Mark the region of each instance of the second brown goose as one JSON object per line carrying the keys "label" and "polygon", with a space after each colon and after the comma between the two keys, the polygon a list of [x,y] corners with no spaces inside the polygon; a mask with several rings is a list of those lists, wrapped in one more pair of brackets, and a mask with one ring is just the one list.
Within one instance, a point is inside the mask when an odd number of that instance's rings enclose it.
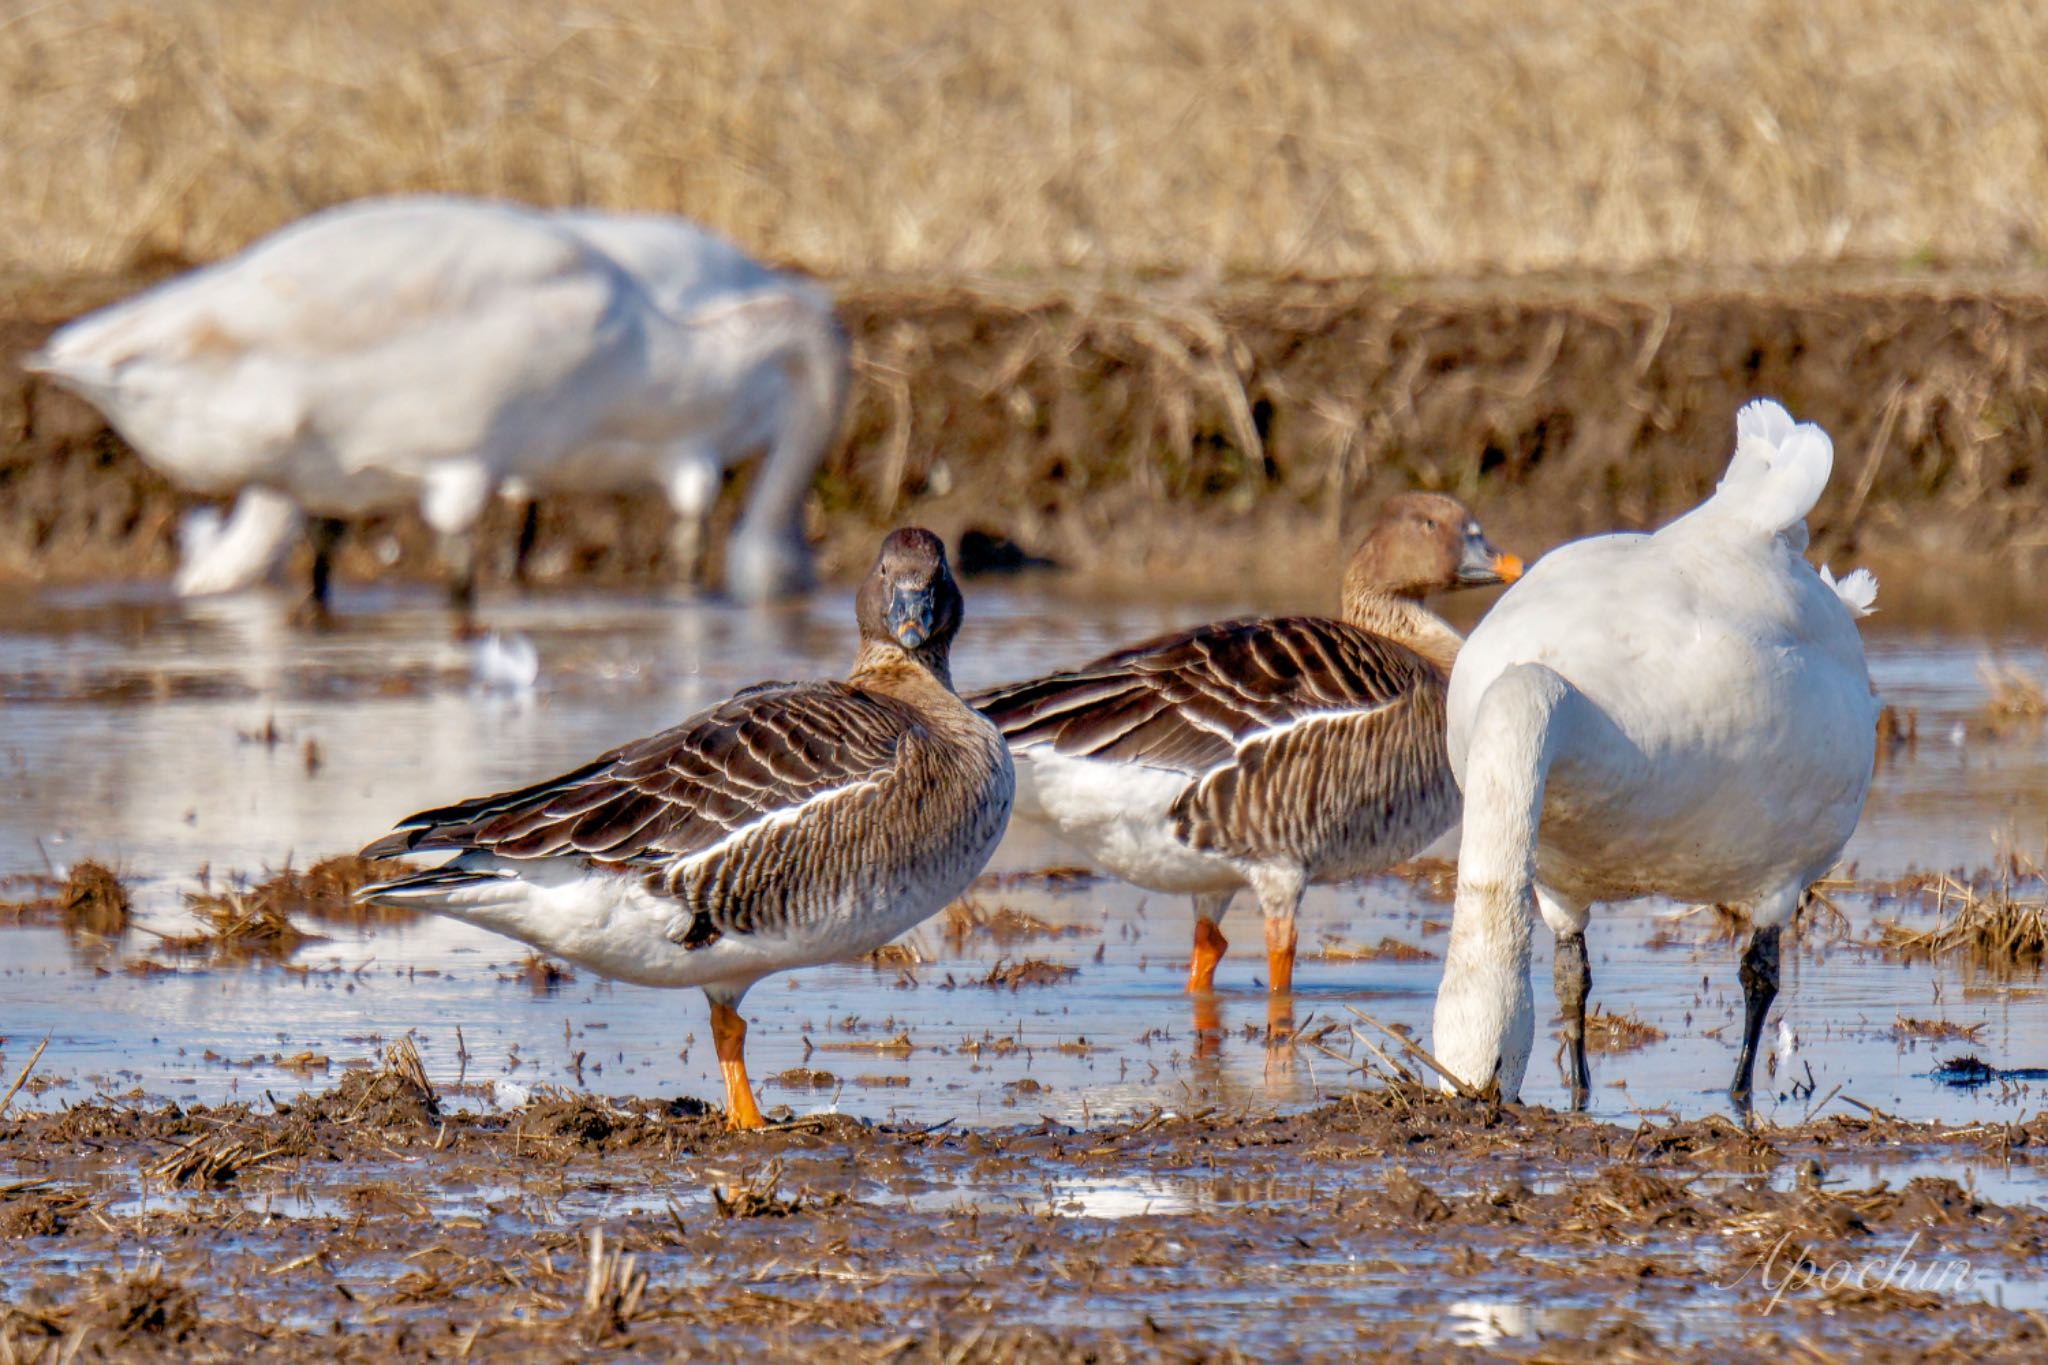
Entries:
{"label": "second brown goose", "polygon": [[1264,915],[1270,992],[1291,991],[1298,905],[1307,885],[1353,879],[1417,854],[1456,821],[1460,802],[1445,748],[1445,686],[1461,637],[1421,601],[1430,592],[1513,581],[1521,561],[1495,550],[1463,503],[1447,496],[1416,493],[1391,498],[1352,555],[1343,580],[1343,619],[1309,617],[1233,620],[1159,637],[1064,673],[983,691],[968,698],[1001,729],[1019,763],[1018,814],[1050,824],[1103,867],[1142,888],[1193,895],[1196,927],[1187,990],[1207,993],[1227,945],[1219,923],[1238,890],[1251,887]]}

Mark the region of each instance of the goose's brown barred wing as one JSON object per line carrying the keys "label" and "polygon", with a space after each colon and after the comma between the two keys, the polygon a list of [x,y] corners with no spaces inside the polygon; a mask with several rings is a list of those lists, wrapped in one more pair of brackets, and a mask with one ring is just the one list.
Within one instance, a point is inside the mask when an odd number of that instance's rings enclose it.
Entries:
{"label": "goose's brown barred wing", "polygon": [[1460,800],[1446,749],[1446,685],[1433,671],[1395,699],[1368,709],[1324,714],[1247,739],[1230,760],[1208,771],[1181,794],[1170,811],[1175,836],[1193,848],[1247,860],[1286,859],[1314,869],[1320,878],[1371,871],[1417,853],[1456,819]]}
{"label": "goose's brown barred wing", "polygon": [[920,719],[901,702],[834,682],[754,687],[671,730],[631,743],[545,783],[417,814],[363,851],[368,858],[438,850],[480,850],[515,859],[581,855],[597,862],[658,868],[704,853],[739,830],[796,811],[809,801],[880,780],[896,767],[905,738],[921,730]]}
{"label": "goose's brown barred wing", "polygon": [[1329,713],[1377,711],[1420,687],[1443,685],[1433,668],[1411,650],[1365,630],[1322,617],[1223,622],[1139,644],[1077,670],[979,693],[969,701],[992,719],[1015,750],[1044,743],[1065,754],[1138,763],[1202,775],[1234,760],[1241,746],[1263,733]]}

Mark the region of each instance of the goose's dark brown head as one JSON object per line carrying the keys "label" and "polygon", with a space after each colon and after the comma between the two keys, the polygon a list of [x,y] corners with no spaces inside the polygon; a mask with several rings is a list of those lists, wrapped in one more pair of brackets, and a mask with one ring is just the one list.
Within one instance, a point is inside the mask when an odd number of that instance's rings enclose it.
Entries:
{"label": "goose's dark brown head", "polygon": [[1389,499],[1351,557],[1344,584],[1347,601],[1359,592],[1379,592],[1412,599],[1451,589],[1513,582],[1523,571],[1518,557],[1498,551],[1486,538],[1475,517],[1457,498],[1435,493],[1407,493]]}
{"label": "goose's dark brown head", "polygon": [[902,651],[946,677],[947,653],[963,619],[963,599],[950,571],[943,546],[937,535],[921,528],[902,528],[891,533],[884,541],[874,565],[856,596],[856,612],[864,652],[877,647]]}

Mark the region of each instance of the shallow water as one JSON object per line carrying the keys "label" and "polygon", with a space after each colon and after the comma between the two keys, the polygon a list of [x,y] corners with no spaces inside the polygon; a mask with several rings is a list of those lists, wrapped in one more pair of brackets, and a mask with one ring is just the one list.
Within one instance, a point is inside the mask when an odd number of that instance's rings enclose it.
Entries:
{"label": "shallow water", "polygon": [[[412,1032],[436,1082],[584,1086],[602,1093],[719,1095],[701,995],[609,984],[582,971],[552,990],[535,990],[519,967],[522,945],[437,919],[367,932],[336,928],[279,965],[130,974],[123,964],[154,956],[152,933],[188,925],[181,897],[206,869],[215,880],[352,850],[420,807],[529,781],[676,720],[751,681],[841,671],[850,652],[850,594],[837,591],[767,614],[682,599],[552,596],[490,602],[492,623],[536,642],[542,675],[531,694],[487,694],[425,591],[364,589],[345,598],[343,627],[322,635],[293,631],[270,599],[180,605],[142,588],[45,596],[0,606],[0,770],[11,794],[0,810],[0,875],[42,872],[90,855],[113,864],[135,889],[143,925],[117,945],[74,944],[53,928],[0,929],[0,1031],[9,1072],[46,1031],[54,1036],[38,1073],[65,1081],[28,1101],[47,1106],[103,1090],[212,1101],[331,1084],[343,1067]],[[1116,884],[1001,877],[1076,860],[1049,836],[1019,824],[974,896],[985,906],[1011,905],[1076,932],[1022,942],[948,941],[934,922],[913,937],[926,960],[910,971],[853,964],[768,979],[748,997],[749,1061],[765,1105],[973,1125],[1165,1108],[1303,1103],[1348,1083],[1350,1005],[1426,1036],[1438,971],[1435,961],[1323,962],[1324,942],[1375,944],[1385,937],[1440,952],[1449,906],[1399,878],[1312,892],[1303,911],[1296,1019],[1327,1046],[1269,1055],[1256,914],[1241,903],[1224,928],[1241,944],[1219,971],[1221,1045],[1198,1056],[1190,1002],[1180,991],[1190,926],[1185,901]],[[1880,614],[1867,631],[1874,677],[1889,701],[1917,712],[1920,742],[1885,761],[1849,856],[1861,876],[1987,863],[1998,849],[2048,850],[2048,742],[2037,729],[1998,739],[1977,731],[1981,660],[1994,654],[2048,675],[2040,634],[1888,632]],[[1891,1034],[1897,1014],[1985,1026],[1970,1050],[2004,1067],[2048,1063],[2048,996],[2039,980],[1976,980],[1952,967],[1902,966],[1850,941],[1789,953],[1779,1009],[1799,1039],[1765,1116],[1794,1121],[1830,1094],[1903,1116],[1972,1121],[2040,1107],[2026,1086],[1953,1092],[1925,1077],[1956,1046],[1900,1043]],[[1644,1111],[1691,1115],[1722,1107],[1740,1009],[1735,948],[1668,906],[1648,902],[1601,915],[1593,928],[1595,1002],[1658,1027],[1665,1039],[1595,1063],[1595,1112],[1625,1121]],[[1223,612],[1181,603],[1084,603],[1025,583],[969,586],[971,616],[955,662],[963,689],[1082,659],[1110,645]],[[1009,990],[976,985],[999,960],[1029,957],[1077,968],[1063,983]],[[1524,1098],[1555,1105],[1565,1096],[1542,1042]],[[1067,1193],[1082,1206],[1190,1198],[1165,1189]],[[1851,895],[1841,899],[1858,939],[1874,908]],[[832,1077],[795,1089],[776,1077],[800,1066]],[[301,1052],[327,1058],[327,1070],[281,1064]],[[1539,934],[1538,999],[1549,978]],[[906,1034],[911,1051],[873,1048]]]}

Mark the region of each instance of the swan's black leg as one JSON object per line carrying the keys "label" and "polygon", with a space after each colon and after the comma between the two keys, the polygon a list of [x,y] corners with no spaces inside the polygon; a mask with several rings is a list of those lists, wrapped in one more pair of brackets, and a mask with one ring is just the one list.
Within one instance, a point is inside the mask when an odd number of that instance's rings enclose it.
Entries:
{"label": "swan's black leg", "polygon": [[318,516],[312,520],[307,532],[313,553],[309,595],[302,613],[305,621],[315,625],[325,625],[330,623],[332,559],[346,526],[340,519]]}
{"label": "swan's black leg", "polygon": [[1564,1036],[1569,1049],[1573,1109],[1585,1109],[1590,1087],[1590,1079],[1585,1040],[1585,1008],[1590,986],[1590,967],[1584,933],[1580,932],[1557,935],[1553,971],[1554,989],[1563,1019]]}
{"label": "swan's black leg", "polygon": [[449,604],[466,622],[472,617],[476,594],[476,576],[474,530],[460,533],[444,533],[439,536],[440,555],[450,574],[449,591]]}
{"label": "swan's black leg", "polygon": [[527,566],[538,535],[539,524],[538,501],[530,498],[525,501],[521,527],[516,545],[512,574],[514,582],[523,590],[530,586],[527,576]]}
{"label": "swan's black leg", "polygon": [[1780,927],[1754,928],[1741,962],[1740,979],[1745,993],[1745,1016],[1743,1040],[1735,1077],[1730,1090],[1731,1097],[1740,1105],[1747,1106],[1751,1098],[1754,1065],[1766,1017],[1779,989],[1780,967]]}

